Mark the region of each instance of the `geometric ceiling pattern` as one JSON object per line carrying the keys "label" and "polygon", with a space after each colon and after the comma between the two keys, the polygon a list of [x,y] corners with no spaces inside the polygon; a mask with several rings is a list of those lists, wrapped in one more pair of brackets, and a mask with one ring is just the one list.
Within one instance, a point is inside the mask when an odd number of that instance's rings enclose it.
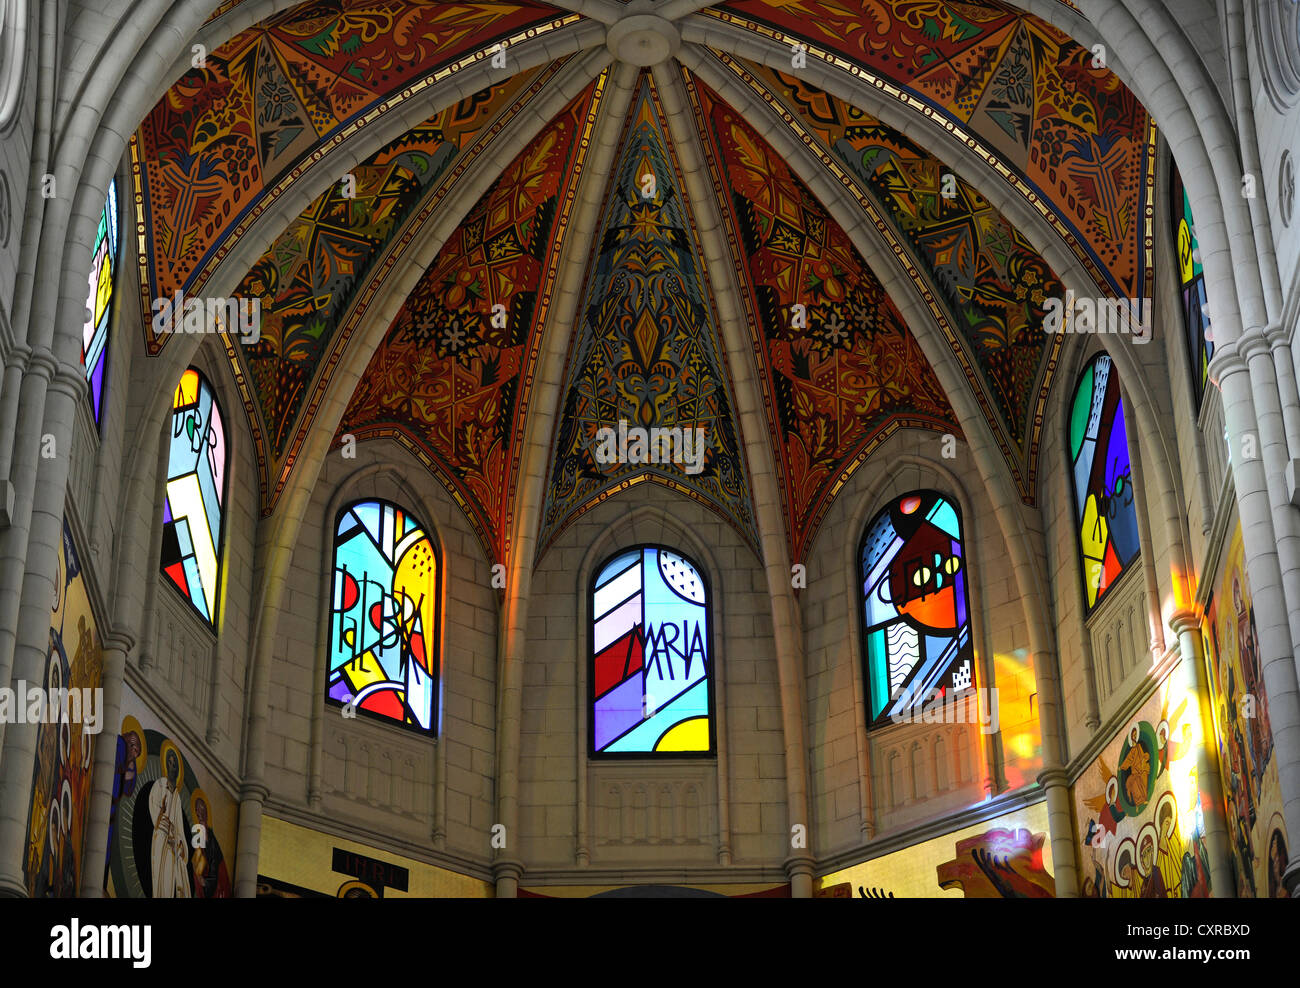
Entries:
{"label": "geometric ceiling pattern", "polygon": [[[989,425],[1022,498],[1032,503],[1044,408],[1062,338],[1042,333],[1043,304],[1063,288],[1030,239],[977,191],[994,183],[1022,199],[1037,236],[1057,237],[1106,296],[1152,295],[1154,123],[1130,92],[1083,47],[1044,22],[996,0],[737,0],[676,15],[722,39],[740,29],[781,51],[796,42],[856,89],[866,85],[910,119],[924,114],[972,152],[960,174],[935,155],[924,129],[888,125],[775,61],[775,69],[685,41],[702,74],[721,72],[720,96],[679,63],[637,77],[626,115],[601,112],[615,74],[554,50],[600,47],[602,34],[582,11],[609,18],[613,6],[539,2],[431,3],[420,0],[324,0],[293,4],[219,45],[169,89],[131,138],[137,254],[147,352],[162,350],[150,323],[153,299],[200,295],[239,241],[306,176],[323,192],[275,231],[234,292],[263,302],[257,343],[222,337],[256,448],[263,515],[272,514],[316,432],[400,442],[449,490],[493,561],[509,560],[523,450],[545,333],[567,354],[560,379],[545,382],[555,401],[543,499],[533,523],[542,549],[592,506],[643,480],[663,484],[713,509],[753,548],[762,545],[746,449],[769,445],[791,559],[802,562],[835,496],[887,437],[906,427],[960,437],[964,430],[926,355],[943,353],[962,373],[952,379]],[[682,443],[662,462],[610,462],[602,443],[621,426],[704,434],[702,456]],[[447,237],[411,292],[392,300],[394,276],[434,224],[470,205],[457,195],[469,173],[492,182]],[[655,79],[685,95],[684,138],[716,204],[689,202]],[[834,204],[862,214],[837,217],[763,136],[779,130],[847,193]],[[755,377],[767,434],[742,437],[733,380]],[[472,66],[483,88],[433,113],[427,91]],[[717,208],[726,270],[707,270],[697,218]],[[733,304],[750,344],[740,368],[720,335],[719,302]],[[342,366],[361,375],[340,421],[320,421]],[[575,209],[594,195],[594,242],[565,246]],[[860,255],[845,230],[866,220],[892,257]],[[515,125],[534,136],[510,161],[492,151]],[[556,294],[578,297],[574,326],[555,326],[550,311]],[[587,161],[594,144],[615,148],[609,173],[592,173]],[[333,155],[359,164],[320,182]],[[408,101],[422,99],[431,111],[414,127]],[[890,298],[877,273],[904,274]],[[397,301],[397,316],[380,328],[373,318]],[[209,21],[228,15],[242,0],[223,0]],[[512,53],[504,68],[489,60],[502,44]],[[375,151],[377,124],[395,136]]]}
{"label": "geometric ceiling pattern", "polygon": [[1126,298],[1150,297],[1153,201],[1147,179],[1154,175],[1155,126],[1145,108],[1108,68],[1093,65],[1094,53],[1041,19],[994,0],[960,4],[937,0],[736,0],[702,13],[789,45],[791,38],[808,44],[807,58],[821,57],[858,75],[878,75],[903,90],[898,99],[918,109],[927,108],[964,130],[1016,179],[1016,188],[1049,216],[1064,241],[1087,269],[1103,294]]}
{"label": "geometric ceiling pattern", "polygon": [[258,417],[265,431],[266,452],[273,469],[283,458],[310,383],[334,339],[342,317],[378,257],[407,217],[416,211],[459,155],[473,143],[483,125],[512,101],[540,73],[544,80],[554,74],[555,66],[520,73],[444,109],[388,145],[351,170],[351,181],[331,186],[298,216],[254,265],[235,292],[236,296],[264,298],[258,342],[238,345],[256,396]]}
{"label": "geometric ceiling pattern", "polygon": [[438,476],[466,513],[492,562],[508,558],[513,502],[509,495],[517,488],[519,456],[546,311],[543,298],[549,300],[575,186],[585,163],[587,137],[598,108],[602,82],[594,82],[565,108],[509,163],[493,187],[477,202],[407,298],[369,364],[338,427],[336,440],[349,432],[359,440],[390,437],[405,445]]}
{"label": "geometric ceiling pattern", "polygon": [[798,118],[798,123],[849,171],[858,186],[892,222],[896,237],[906,242],[947,304],[945,324],[956,329],[980,374],[974,393],[988,392],[996,412],[990,425],[1003,432],[1019,454],[1009,463],[1026,492],[1033,489],[1038,437],[1035,422],[1042,423],[1050,374],[1064,336],[1041,331],[1046,298],[1063,296],[1064,286],[1028,241],[973,186],[916,143],[862,111],[791,74],[750,63],[743,63],[769,94],[775,93]]}
{"label": "geometric ceiling pattern", "polygon": [[[620,152],[610,174],[599,235],[593,247],[577,329],[572,340],[539,541],[539,553],[573,519],[630,481],[654,480],[711,505],[757,549],[759,543],[724,354],[692,218],[683,196],[679,170],[649,73],[642,72],[627,118]],[[626,451],[601,445],[628,429],[647,429],[648,446],[629,445]],[[629,453],[610,463],[609,452]]]}
{"label": "geometric ceiling pattern", "polygon": [[[138,237],[145,312],[156,298],[172,299],[174,291],[197,293],[237,236],[312,163],[358,128],[398,109],[404,101],[450,71],[459,60],[525,30],[550,31],[578,19],[531,0],[514,3],[419,3],[414,0],[333,0],[296,6],[243,32],[206,55],[202,68],[193,68],[175,83],[141,124],[131,143],[137,211],[150,235]],[[157,353],[163,344],[146,321],[145,332],[150,352]]]}
{"label": "geometric ceiling pattern", "polygon": [[688,84],[718,194],[728,219],[735,263],[746,282],[754,349],[764,357],[763,388],[783,477],[784,509],[793,561],[801,561],[832,498],[876,446],[901,426],[912,426],[960,436],[960,426],[930,365],[896,307],[841,228],[784,161],[729,105],[696,79]]}

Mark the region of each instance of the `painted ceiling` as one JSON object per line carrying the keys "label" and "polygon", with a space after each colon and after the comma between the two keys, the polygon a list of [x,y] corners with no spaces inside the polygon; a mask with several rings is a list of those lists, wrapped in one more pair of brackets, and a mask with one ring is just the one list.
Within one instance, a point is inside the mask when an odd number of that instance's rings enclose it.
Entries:
{"label": "painted ceiling", "polygon": [[[864,204],[873,214],[888,216],[893,237],[905,241],[946,304],[940,323],[954,350],[970,355],[960,362],[970,375],[976,396],[989,396],[988,413],[1023,496],[1034,488],[1039,428],[1044,417],[1048,386],[1064,336],[1044,334],[1041,327],[1046,298],[1063,296],[1064,286],[1027,240],[974,187],[928,151],[875,118],[788,73],[724,57],[725,62],[770,103],[775,102],[797,130],[817,137],[820,153],[842,166],[855,181],[854,190],[871,201]],[[922,293],[929,290],[919,272],[912,272]]]}
{"label": "painted ceiling", "polygon": [[263,298],[259,340],[251,346],[235,339],[250,379],[257,412],[250,415],[263,455],[276,465],[283,461],[316,372],[336,342],[344,315],[395,232],[424,204],[457,159],[481,137],[486,124],[515,101],[531,97],[555,74],[558,65],[521,73],[450,106],[386,146],[351,171],[352,182],[341,182],[319,196],[287,227],[242,280],[235,295]]}
{"label": "painted ceiling", "polygon": [[[1041,333],[1042,302],[1063,288],[1032,243],[980,194],[973,176],[954,172],[926,146],[791,72],[696,47],[730,81],[720,96],[683,68],[671,67],[688,109],[671,127],[649,73],[638,76],[626,114],[606,113],[608,73],[591,81],[557,116],[537,109],[581,56],[546,61],[442,108],[356,164],[286,224],[241,280],[235,294],[262,299],[261,337],[254,345],[223,337],[256,447],[263,515],[274,511],[313,432],[399,441],[426,465],[459,503],[492,562],[509,559],[524,434],[545,333],[567,333],[537,537],[542,551],[585,511],[636,482],[658,482],[710,507],[754,548],[760,544],[746,448],[770,444],[791,560],[803,560],[834,497],[886,438],[905,426],[961,437],[963,430],[903,311],[927,313],[926,347],[947,347],[996,440],[1023,499],[1032,503],[1044,408],[1062,338]],[[199,294],[251,225],[309,172],[316,189],[328,155],[460,68],[480,63],[500,43],[541,45],[584,19],[571,3],[433,3],[422,0],[327,0],[296,5],[219,46],[168,90],[131,140],[140,287],[147,314],[154,298]],[[782,47],[796,41],[858,85],[878,79],[908,114],[926,113],[963,140],[987,166],[979,178],[1016,189],[1106,295],[1150,296],[1155,130],[1143,107],[1091,53],[1039,19],[992,0],[735,0],[687,16],[738,25]],[[908,305],[890,297],[837,218],[762,136],[775,126],[807,148],[901,260]],[[606,464],[595,456],[602,428],[628,425],[704,430],[706,450],[698,472],[679,463]],[[688,202],[672,131],[703,161],[730,255],[723,271],[708,269],[696,224],[705,204]],[[464,216],[386,328],[371,325],[399,267],[449,208]],[[756,374],[767,435],[742,436],[733,381]],[[721,337],[716,293],[734,290],[748,349],[743,369]],[[583,183],[600,191],[594,242],[564,246]],[[362,376],[339,422],[318,420],[342,365]],[[492,154],[493,142],[520,121],[535,137],[514,157]],[[615,146],[614,165],[599,176],[586,166],[596,128]],[[550,304],[557,290],[578,293],[574,326],[551,327]],[[465,214],[462,179],[485,168],[496,181]],[[149,353],[164,346],[144,320]],[[209,21],[239,6],[227,0]]]}
{"label": "painted ceiling", "polygon": [[877,445],[903,425],[960,436],[960,428],[938,381],[900,313],[841,228],[788,166],[736,111],[700,82],[688,85],[713,173],[714,188],[726,212],[734,261],[745,279],[752,345],[763,359],[763,386],[775,447],[783,451],[780,464],[787,531],[794,562],[801,561],[832,498]]}
{"label": "painted ceiling", "polygon": [[1046,214],[1104,294],[1127,298],[1150,297],[1152,201],[1149,180],[1155,173],[1154,125],[1144,107],[1107,67],[1094,65],[1094,53],[1040,19],[999,2],[953,3],[946,0],[736,0],[704,12],[782,43],[806,42],[808,58],[821,56],[858,76],[876,75],[901,88],[898,99],[912,108],[936,111],[973,137],[984,153],[1014,176],[1018,190]]}
{"label": "painted ceiling", "polygon": [[594,82],[546,127],[505,169],[490,191],[479,200],[410,294],[368,367],[338,428],[338,437],[350,433],[360,440],[390,436],[409,448],[437,474],[468,515],[490,558],[501,561],[508,556],[513,504],[508,494],[516,489],[529,391],[520,385],[533,380],[545,317],[575,186],[582,173],[590,131],[602,86]]}
{"label": "painted ceiling", "polygon": [[[526,30],[553,29],[577,19],[539,3],[421,3],[416,0],[324,0],[297,6],[243,32],[207,55],[203,68],[193,68],[175,83],[141,124],[131,144],[137,208],[151,235],[139,237],[144,308],[149,312],[154,298],[171,298],[174,292],[198,293],[234,240],[315,161],[361,126],[368,126],[453,69],[459,61]],[[145,328],[151,352],[157,352],[165,341],[154,339],[151,325]]]}
{"label": "painted ceiling", "polygon": [[[539,554],[564,525],[609,494],[641,479],[654,480],[711,504],[756,548],[758,544],[745,461],[732,411],[735,406],[693,220],[683,195],[680,174],[649,74],[641,73],[607,191],[599,236],[593,247],[579,320],[568,361],[561,412],[543,514]],[[692,447],[689,462],[598,463],[600,429],[616,430],[630,428],[704,430],[703,460]],[[676,449],[655,449],[655,460]]]}

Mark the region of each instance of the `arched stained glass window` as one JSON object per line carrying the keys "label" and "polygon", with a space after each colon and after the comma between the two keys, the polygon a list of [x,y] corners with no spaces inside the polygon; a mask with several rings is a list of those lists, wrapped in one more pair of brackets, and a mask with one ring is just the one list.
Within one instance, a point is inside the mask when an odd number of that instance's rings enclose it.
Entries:
{"label": "arched stained glass window", "polygon": [[1177,256],[1177,267],[1188,351],[1192,362],[1195,394],[1198,409],[1203,398],[1208,378],[1208,364],[1214,353],[1214,345],[1209,337],[1210,323],[1207,311],[1207,299],[1204,273],[1188,195],[1175,166],[1171,182],[1171,207]]}
{"label": "arched stained glass window", "polygon": [[1139,539],[1124,410],[1117,374],[1110,357],[1100,353],[1087,365],[1076,387],[1070,414],[1068,443],[1071,457],[1076,529],[1080,545],[1087,607],[1090,612],[1139,553]]}
{"label": "arched stained glass window", "polygon": [[711,754],[715,751],[712,694],[711,603],[706,580],[696,563],[666,547],[645,546],[623,551],[598,568],[591,592],[590,680],[591,684],[591,747],[593,755]]}
{"label": "arched stained glass window", "polygon": [[910,710],[942,696],[945,700],[975,685],[967,570],[960,515],[955,503],[935,491],[921,489],[896,498],[876,516],[866,529],[859,552],[864,624],[865,662],[870,727],[907,717]]}
{"label": "arched stained glass window", "polygon": [[83,327],[82,361],[96,423],[100,423],[103,401],[106,358],[116,270],[119,233],[116,181],[112,180],[99,222],[89,275],[88,294],[86,307],[87,317]]}
{"label": "arched stained glass window", "polygon": [[223,539],[226,474],[229,460],[224,422],[211,385],[197,369],[186,369],[173,396],[173,411],[163,523],[162,571],[210,625],[215,626]]}
{"label": "arched stained glass window", "polygon": [[385,501],[367,500],[354,503],[341,510],[335,527],[328,663],[327,700],[367,715],[431,734],[436,732],[435,710],[439,678],[439,599],[440,561],[436,546],[421,524],[403,509]]}

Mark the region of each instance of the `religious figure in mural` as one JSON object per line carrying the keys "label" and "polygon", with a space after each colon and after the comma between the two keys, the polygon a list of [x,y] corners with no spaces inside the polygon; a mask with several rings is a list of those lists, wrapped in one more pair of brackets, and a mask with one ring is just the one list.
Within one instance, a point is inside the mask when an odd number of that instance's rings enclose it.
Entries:
{"label": "religious figure in mural", "polygon": [[1260,787],[1272,748],[1272,733],[1259,656],[1258,641],[1253,609],[1245,604],[1238,574],[1233,575],[1233,595],[1236,624],[1238,655],[1243,677],[1243,689],[1251,699],[1254,715],[1248,718],[1248,729],[1254,786],[1256,790]]}
{"label": "religious figure in mural", "polygon": [[198,898],[230,897],[231,891],[229,876],[220,847],[211,836],[210,811],[206,797],[201,790],[195,792],[191,798],[192,816],[194,823],[194,845],[190,860],[193,880],[194,896]]}
{"label": "religious figure in mural", "polygon": [[186,855],[187,848],[186,831],[180,796],[181,768],[179,756],[173,745],[163,745],[164,775],[153,783],[148,799],[150,817],[153,823],[153,833],[151,847],[152,883],[152,896],[158,898],[189,897]]}
{"label": "religious figure in mural", "polygon": [[124,728],[124,733],[118,737],[113,784],[113,795],[110,810],[108,834],[108,851],[105,858],[104,884],[107,888],[113,844],[119,823],[118,805],[123,798],[134,793],[138,774],[138,767],[143,751],[143,744],[138,730]]}

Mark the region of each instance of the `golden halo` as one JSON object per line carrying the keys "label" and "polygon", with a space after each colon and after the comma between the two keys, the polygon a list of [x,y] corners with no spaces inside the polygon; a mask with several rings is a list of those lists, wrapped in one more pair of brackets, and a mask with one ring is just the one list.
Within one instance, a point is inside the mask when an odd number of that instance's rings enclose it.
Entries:
{"label": "golden halo", "polygon": [[353,880],[344,883],[340,886],[336,895],[337,898],[378,898],[374,889],[369,885],[358,880]]}
{"label": "golden halo", "polygon": [[1136,870],[1137,866],[1136,855],[1136,845],[1131,837],[1125,837],[1116,847],[1114,862],[1114,874],[1113,881],[1121,888],[1129,887],[1131,872],[1126,876],[1124,865],[1126,862],[1132,870]]}
{"label": "golden halo", "polygon": [[[1148,823],[1138,831],[1136,846],[1136,862],[1139,873],[1145,878],[1155,869],[1160,844],[1158,832],[1154,823]],[[1144,867],[1142,859],[1142,847],[1148,839],[1152,842],[1152,861],[1150,866]]]}
{"label": "golden halo", "polygon": [[179,748],[169,739],[162,739],[158,755],[159,763],[159,777],[165,777],[167,773],[167,765],[166,756],[169,751],[175,753],[178,764],[178,777],[175,781],[175,786],[178,792],[183,787],[185,763]]}
{"label": "golden halo", "polygon": [[139,753],[135,760],[137,775],[143,774],[147,760],[147,754],[144,730],[137,719],[129,715],[123,718],[119,736],[123,738],[131,734],[135,734],[139,743]]}
{"label": "golden halo", "polygon": [[[1172,791],[1166,791],[1160,798],[1156,806],[1154,817],[1161,834],[1166,841],[1170,840],[1178,825],[1178,816],[1176,798]],[[1168,825],[1161,823],[1162,814],[1166,805],[1170,807],[1168,815]]]}
{"label": "golden halo", "polygon": [[207,810],[207,829],[210,834],[212,827],[213,808],[211,801],[201,788],[196,788],[191,795],[189,802],[189,807],[192,821],[197,824],[198,818],[196,807],[199,802],[203,803]]}

